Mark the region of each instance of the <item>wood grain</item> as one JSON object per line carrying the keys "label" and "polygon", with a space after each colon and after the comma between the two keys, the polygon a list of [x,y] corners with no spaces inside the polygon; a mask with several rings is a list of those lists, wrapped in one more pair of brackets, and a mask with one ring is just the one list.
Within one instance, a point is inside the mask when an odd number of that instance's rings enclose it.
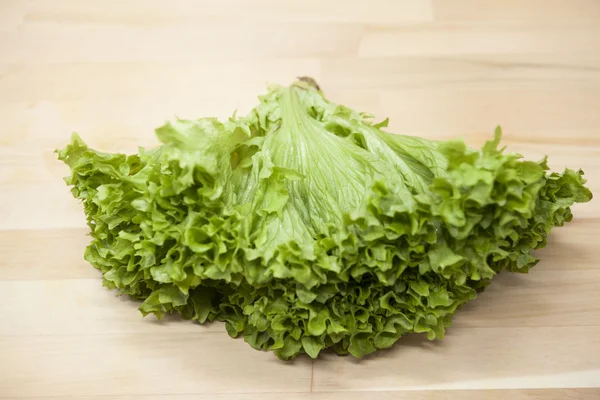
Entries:
{"label": "wood grain", "polygon": [[569,387],[596,387],[600,369],[595,358],[588,358],[587,354],[600,352],[600,326],[590,327],[554,327],[550,326],[530,327],[497,327],[467,329],[451,328],[443,341],[431,342],[420,336],[408,337],[390,350],[359,361],[328,355],[315,364],[315,376],[314,387],[316,391],[395,390],[460,389],[512,388]]}
{"label": "wood grain", "polygon": [[99,273],[81,258],[88,239],[83,212],[60,178],[68,173],[52,152],[66,143],[71,132],[78,131],[91,146],[104,150],[129,152],[156,145],[153,128],[174,117],[230,116],[234,109],[247,113],[269,82],[287,84],[300,75],[315,76],[330,99],[390,120],[390,130],[439,139],[460,137],[477,147],[501,124],[507,148],[535,160],[548,153],[552,168],[584,168],[592,192],[600,193],[600,2],[593,0],[370,0],[288,0],[163,1],[159,0],[0,0],[0,294],[0,399],[230,400],[279,399],[302,400],[409,399],[413,400],[600,399],[600,266],[596,252],[600,228],[600,208],[595,201],[574,208],[575,221],[552,233],[548,247],[537,252],[542,262],[528,275],[501,274],[489,289],[461,310],[443,341],[429,342],[418,336],[405,338],[393,348],[360,361],[326,353],[314,362],[303,356],[293,363],[279,362],[272,354],[254,351],[241,339],[229,339],[221,323],[202,326],[171,316],[162,321],[139,315],[136,303],[102,287]]}
{"label": "wood grain", "polygon": [[[504,400],[508,398],[512,400],[596,400],[600,394],[600,389],[530,389],[528,390],[466,390],[432,391],[423,390],[413,391],[387,391],[333,392],[285,393],[285,400],[363,400],[367,395],[369,399],[378,400]],[[241,393],[237,394],[216,394],[168,395],[175,400],[278,400],[282,399],[282,394],[262,393]],[[114,400],[163,400],[165,395],[157,395],[105,396],[80,396],[77,400],[95,400],[107,398]],[[51,398],[55,400],[72,400],[72,396],[59,396]],[[47,399],[47,397],[28,397],[27,400],[40,400]],[[5,399],[16,400],[23,398],[12,397]]]}
{"label": "wood grain", "polygon": [[0,372],[3,380],[1,393],[6,396],[43,396],[51,393],[57,396],[74,395],[101,395],[105,396],[124,394],[139,395],[148,393],[179,394],[197,393],[300,392],[309,387],[311,379],[311,362],[305,358],[300,358],[290,363],[283,364],[270,354],[253,350],[242,340],[233,340],[221,332],[198,332],[133,333],[72,335],[27,335],[11,336],[0,343],[0,353],[9,360],[30,360],[22,363],[1,363]]}

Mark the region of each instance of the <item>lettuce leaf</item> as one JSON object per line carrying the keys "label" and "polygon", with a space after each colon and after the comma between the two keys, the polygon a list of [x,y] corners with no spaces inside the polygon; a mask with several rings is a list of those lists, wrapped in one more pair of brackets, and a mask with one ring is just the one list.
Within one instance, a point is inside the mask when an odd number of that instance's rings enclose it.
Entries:
{"label": "lettuce leaf", "polygon": [[470,149],[461,141],[442,142],[384,132],[387,121],[374,125],[370,116],[328,101],[311,81],[301,80],[288,87],[272,86],[248,115],[221,122],[213,118],[171,121],[155,131],[161,146],[132,155],[110,154],[90,149],[76,133],[58,156],[72,169],[67,181],[75,198],[82,200],[92,239],[84,258],[103,273],[103,284],[142,301],[140,312],[158,317],[174,312],[200,323],[216,320],[223,321],[230,336],[242,336],[255,349],[270,350],[284,360],[304,352],[315,359],[324,348],[358,357],[392,346],[405,333],[425,333],[429,339],[442,338],[456,311],[490,283],[500,271],[526,272],[538,262],[531,251],[544,246],[550,230],[572,220],[571,205],[592,199],[581,171],[549,172],[546,160],[533,162],[499,148],[500,128],[481,150]]}

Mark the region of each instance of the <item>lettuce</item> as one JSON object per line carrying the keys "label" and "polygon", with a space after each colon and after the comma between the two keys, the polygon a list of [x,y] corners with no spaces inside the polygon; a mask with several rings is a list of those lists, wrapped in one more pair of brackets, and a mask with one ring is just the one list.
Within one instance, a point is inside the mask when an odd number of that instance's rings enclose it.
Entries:
{"label": "lettuce", "polygon": [[158,317],[174,312],[200,323],[216,320],[223,321],[230,336],[242,336],[255,349],[270,350],[284,360],[304,353],[314,358],[325,348],[359,357],[393,345],[401,336],[413,332],[426,334],[429,339],[442,338],[456,311],[488,285],[493,277],[503,270],[525,273],[538,262],[531,251],[544,246],[551,229],[572,220],[571,205],[592,199],[581,171],[548,172],[546,161],[532,162],[498,148],[501,130],[479,150],[470,149],[461,141],[440,142],[384,132],[386,121],[375,125],[370,116],[327,101],[318,87],[303,79],[288,87],[273,86],[249,114],[222,122],[212,118],[172,121],[155,130],[161,146],[132,155],[102,153],[91,149],[74,133],[69,145],[57,153],[73,172],[66,180],[75,198],[82,200],[92,239],[84,258],[103,273],[103,284],[142,301],[140,312]]}

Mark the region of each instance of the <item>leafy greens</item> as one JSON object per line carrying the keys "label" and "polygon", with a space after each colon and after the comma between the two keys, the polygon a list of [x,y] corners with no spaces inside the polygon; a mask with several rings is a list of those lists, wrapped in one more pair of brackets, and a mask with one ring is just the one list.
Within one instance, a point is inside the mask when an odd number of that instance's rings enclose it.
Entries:
{"label": "leafy greens", "polygon": [[429,339],[441,338],[458,308],[487,286],[499,271],[526,272],[539,261],[530,252],[544,246],[551,228],[572,220],[571,205],[592,199],[581,172],[567,169],[562,173],[550,173],[545,160],[535,163],[499,149],[500,131],[480,150],[469,149],[462,141],[440,142],[382,131],[387,123],[373,124],[370,116],[330,102],[311,82],[301,80],[288,87],[272,86],[248,115],[221,122],[213,118],[173,121],[155,130],[162,146],[133,155],[103,153],[91,149],[74,133],[69,145],[57,153],[73,172],[66,180],[76,198],[82,200],[93,240],[85,252],[85,259],[102,272],[104,285],[143,301],[140,312],[158,316],[173,312],[202,323],[214,320],[223,321],[230,336],[242,335],[253,348],[271,350],[283,360],[304,353],[314,358],[325,348],[359,357],[390,346],[408,332],[426,333]]}

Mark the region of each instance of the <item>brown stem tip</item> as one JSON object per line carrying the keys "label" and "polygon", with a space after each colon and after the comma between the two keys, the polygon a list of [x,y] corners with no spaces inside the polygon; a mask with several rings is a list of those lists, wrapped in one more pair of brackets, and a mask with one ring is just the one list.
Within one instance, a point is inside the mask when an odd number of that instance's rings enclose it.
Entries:
{"label": "brown stem tip", "polygon": [[305,76],[304,76],[297,77],[298,80],[306,83],[318,90],[320,91],[321,90],[315,79],[311,77]]}

